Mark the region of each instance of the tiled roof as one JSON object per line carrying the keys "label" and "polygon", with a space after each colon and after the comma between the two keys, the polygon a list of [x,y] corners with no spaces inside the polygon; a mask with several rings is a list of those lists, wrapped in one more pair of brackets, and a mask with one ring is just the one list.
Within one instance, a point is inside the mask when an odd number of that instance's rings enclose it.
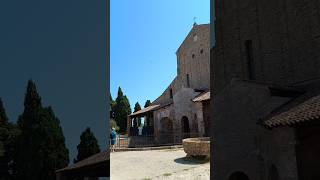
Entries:
{"label": "tiled roof", "polygon": [[195,102],[199,102],[207,100],[210,100],[210,91],[206,92],[201,93],[195,97],[192,101]]}
{"label": "tiled roof", "polygon": [[172,104],[172,101],[168,101],[168,102],[160,104],[151,105],[145,108],[133,113],[129,115],[130,117],[133,116],[141,115],[148,112],[156,110],[169,105]]}
{"label": "tiled roof", "polygon": [[272,127],[284,125],[290,125],[295,124],[300,122],[309,121],[320,118],[320,95],[316,95],[293,107],[287,110],[268,119],[263,122],[263,124],[269,127]]}
{"label": "tiled roof", "polygon": [[160,107],[160,104],[155,104],[157,105],[151,105],[145,108],[131,114],[128,116],[133,116],[141,114],[154,110],[158,107]]}
{"label": "tiled roof", "polygon": [[69,166],[65,168],[56,171],[58,172],[71,170],[78,169],[89,166],[91,166],[102,163],[107,163],[110,159],[110,155],[109,150],[105,150],[97,154],[91,156],[83,160]]}

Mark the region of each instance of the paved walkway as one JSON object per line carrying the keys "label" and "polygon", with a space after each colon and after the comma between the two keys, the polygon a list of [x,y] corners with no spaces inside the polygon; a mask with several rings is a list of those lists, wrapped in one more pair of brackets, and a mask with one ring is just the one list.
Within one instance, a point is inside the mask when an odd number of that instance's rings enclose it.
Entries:
{"label": "paved walkway", "polygon": [[158,180],[162,179],[169,180],[210,180],[210,162],[197,160],[191,158],[187,158],[185,153],[184,153],[183,149],[167,149],[165,150],[135,151],[117,152],[111,153],[110,157],[111,167],[111,180]]}

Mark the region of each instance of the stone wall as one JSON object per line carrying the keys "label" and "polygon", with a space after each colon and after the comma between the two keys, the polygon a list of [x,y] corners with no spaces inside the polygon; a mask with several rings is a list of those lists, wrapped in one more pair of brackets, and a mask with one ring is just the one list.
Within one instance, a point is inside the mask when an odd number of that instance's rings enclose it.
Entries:
{"label": "stone wall", "polygon": [[177,132],[181,132],[181,121],[184,116],[188,118],[190,130],[190,133],[195,134],[199,132],[199,125],[202,125],[197,122],[202,122],[203,120],[202,112],[202,108],[201,104],[197,104],[192,101],[192,100],[195,96],[199,94],[199,92],[195,92],[193,89],[189,88],[183,88],[175,94],[173,98],[174,99],[175,121],[177,125],[176,130]]}
{"label": "stone wall", "polygon": [[177,76],[180,82],[182,87],[187,87],[187,74],[189,74],[190,88],[197,89],[209,89],[210,87],[210,35],[209,37],[210,31],[209,24],[202,25],[195,25],[191,31],[185,39],[179,48],[176,53],[177,57],[177,65],[178,69],[177,72]]}
{"label": "stone wall", "polygon": [[214,75],[214,87],[218,92],[229,83],[232,78],[236,78],[247,79],[249,71],[247,53],[245,43],[248,39],[252,41],[253,70],[256,78],[258,81],[275,83],[284,85],[320,76],[320,50],[320,2],[316,0],[219,0],[215,0],[216,20],[215,28],[216,38],[216,45],[214,55],[217,59],[212,64],[212,68]]}
{"label": "stone wall", "polygon": [[170,100],[170,88],[172,91],[173,95],[178,92],[182,88],[187,88],[187,74],[189,74],[189,80],[190,88],[197,89],[210,89],[210,61],[209,32],[209,24],[205,24],[203,25],[198,25],[194,26],[190,32],[176,52],[177,58],[177,76],[161,95],[152,104],[162,103],[166,102]]}
{"label": "stone wall", "polygon": [[289,98],[272,96],[267,86],[250,82],[234,80],[213,98],[213,114],[211,128],[214,139],[211,148],[213,155],[213,166],[214,167],[213,179],[227,180],[233,172],[240,171],[248,175],[249,179],[256,180],[267,180],[268,174],[267,170],[271,163],[275,164],[279,171],[281,170],[281,179],[292,180],[297,180],[296,168],[296,164],[294,152],[294,131],[289,129],[285,131],[270,131],[260,125],[260,119],[264,117],[277,107],[289,101]]}

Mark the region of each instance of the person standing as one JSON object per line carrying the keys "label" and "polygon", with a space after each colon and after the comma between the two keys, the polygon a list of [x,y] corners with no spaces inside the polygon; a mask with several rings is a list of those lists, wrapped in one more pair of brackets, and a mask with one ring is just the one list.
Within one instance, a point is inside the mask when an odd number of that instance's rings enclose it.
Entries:
{"label": "person standing", "polygon": [[110,140],[111,148],[111,152],[114,152],[114,145],[116,144],[116,140],[117,134],[114,127],[113,127],[111,132],[110,135]]}

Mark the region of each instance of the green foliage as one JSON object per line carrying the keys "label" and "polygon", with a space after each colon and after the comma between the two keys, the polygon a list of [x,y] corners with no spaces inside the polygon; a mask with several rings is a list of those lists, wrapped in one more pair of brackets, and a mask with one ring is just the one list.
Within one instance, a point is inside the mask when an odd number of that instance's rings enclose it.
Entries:
{"label": "green foliage", "polygon": [[134,112],[136,112],[142,109],[141,108],[141,107],[139,103],[137,101],[134,108]]}
{"label": "green foliage", "polygon": [[144,108],[145,108],[151,105],[151,101],[149,100],[148,99],[145,103]]}
{"label": "green foliage", "polygon": [[118,95],[116,99],[116,103],[114,107],[114,111],[115,117],[114,117],[116,122],[119,126],[120,128],[120,132],[124,133],[125,131],[126,133],[127,123],[127,116],[132,113],[131,112],[130,104],[128,99],[123,93],[120,87],[119,87],[118,91]]}
{"label": "green foliage", "polygon": [[13,162],[14,158],[15,146],[16,140],[20,132],[17,126],[9,122],[8,118],[5,111],[2,101],[0,97],[0,167],[0,174],[4,175],[5,173],[8,177],[9,173],[8,175],[9,170],[13,170],[13,167],[9,166],[9,162]]}
{"label": "green foliage", "polygon": [[51,107],[44,108],[41,103],[41,99],[38,93],[34,82],[30,80],[28,83],[24,104],[24,111],[19,117],[18,122],[21,132],[17,140],[15,158],[17,173],[17,179],[50,180],[55,180],[55,171],[68,165],[69,160],[68,155],[68,151],[65,144],[65,141],[59,119],[55,115]]}
{"label": "green foliage", "polygon": [[94,135],[91,131],[89,127],[88,126],[84,132],[83,131],[80,137],[80,143],[77,147],[78,151],[77,159],[74,160],[74,164],[75,163],[82,160],[87,158],[92,155],[96,154],[100,152],[100,148],[99,147],[98,142]]}
{"label": "green foliage", "polygon": [[114,118],[115,116],[114,110],[116,103],[113,99],[111,95],[111,92],[110,95],[110,118]]}

